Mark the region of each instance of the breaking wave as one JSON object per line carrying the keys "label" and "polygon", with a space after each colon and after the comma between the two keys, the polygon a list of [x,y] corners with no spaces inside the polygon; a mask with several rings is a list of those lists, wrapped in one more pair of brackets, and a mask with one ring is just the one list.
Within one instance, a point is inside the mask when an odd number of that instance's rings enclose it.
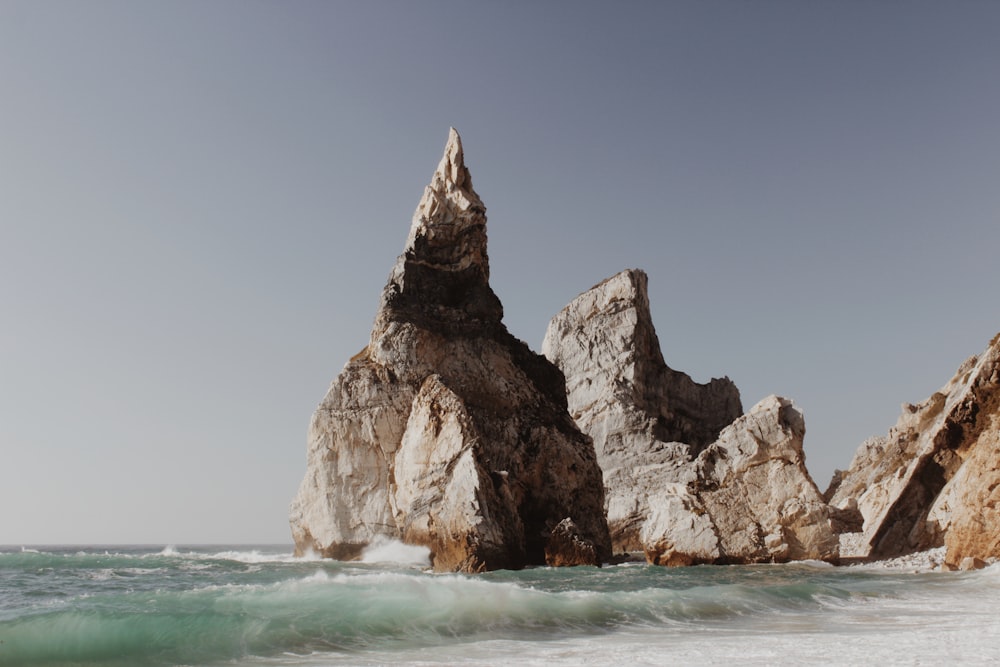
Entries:
{"label": "breaking wave", "polygon": [[0,624],[0,663],[11,664],[98,662],[105,664],[196,664],[250,655],[265,656],[288,652],[304,654],[320,651],[356,651],[372,645],[409,647],[510,636],[543,638],[553,634],[606,632],[623,625],[682,624],[771,611],[816,607],[851,595],[834,587],[797,584],[771,587],[761,591],[738,585],[680,591],[656,589],[611,593],[585,591],[547,592],[508,583],[473,578],[386,573],[331,576],[322,571],[306,577],[271,585],[215,586],[189,591],[127,593],[83,600],[63,608],[35,613]]}
{"label": "breaking wave", "polygon": [[846,628],[848,633],[868,633],[893,620],[916,608],[917,628],[947,629],[935,611],[937,596],[968,601],[973,614],[982,595],[993,598],[1000,590],[997,572],[906,574],[812,565],[662,568],[635,564],[602,568],[536,569],[494,572],[476,576],[434,574],[411,568],[422,556],[387,543],[367,556],[372,560],[394,559],[394,566],[296,559],[283,551],[258,549],[28,552],[0,552],[0,665],[200,665],[239,662],[265,664],[361,664],[426,660],[428,652],[449,652],[458,662],[519,662],[529,647],[547,646],[557,655],[582,656],[560,648],[567,642],[584,641],[610,660],[625,640],[634,659],[652,641],[661,657],[703,641],[722,641],[725,637]]}
{"label": "breaking wave", "polygon": [[377,540],[363,550],[360,560],[365,563],[389,563],[422,567],[430,567],[430,549],[422,546],[410,545],[394,540],[382,539]]}

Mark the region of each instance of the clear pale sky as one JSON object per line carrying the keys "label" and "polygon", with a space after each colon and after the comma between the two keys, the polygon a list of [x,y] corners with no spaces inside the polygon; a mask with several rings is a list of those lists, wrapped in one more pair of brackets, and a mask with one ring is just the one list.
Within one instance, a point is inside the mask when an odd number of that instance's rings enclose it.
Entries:
{"label": "clear pale sky", "polygon": [[822,489],[864,438],[890,429],[903,403],[926,399],[1000,329],[1000,2],[146,2],[0,1],[0,544],[99,543],[290,542],[286,511],[304,471],[309,416],[345,362],[366,344],[382,286],[406,238],[411,215],[439,159],[451,125],[461,132],[473,181],[488,209],[492,285],[504,304],[507,328],[538,351],[549,318],[578,293],[626,267],[647,270],[654,319],[667,363],[701,381],[726,374],[740,387],[745,409],[772,392],[792,398],[806,415],[806,462]]}

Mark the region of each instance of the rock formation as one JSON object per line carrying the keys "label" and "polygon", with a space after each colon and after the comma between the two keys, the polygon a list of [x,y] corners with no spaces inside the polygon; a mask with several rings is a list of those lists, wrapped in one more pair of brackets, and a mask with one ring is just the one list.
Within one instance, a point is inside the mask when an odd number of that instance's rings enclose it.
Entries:
{"label": "rock formation", "polygon": [[542,350],[566,375],[569,411],[582,430],[592,436],[606,486],[608,523],[616,551],[643,551],[650,562],[668,565],[778,561],[807,558],[836,559],[837,543],[825,504],[805,469],[802,442],[805,430],[803,417],[790,401],[772,395],[743,416],[738,389],[726,378],[700,384],[665,364],[651,319],[645,273],[630,269],[610,278],[577,297],[551,320]]}
{"label": "rock formation", "polygon": [[[814,483],[805,470],[802,445],[805,429],[803,416],[790,400],[770,395],[722,431],[718,440],[699,453],[690,467],[689,478],[683,488],[671,487],[667,503],[657,502],[654,494],[649,495],[650,517],[641,528],[642,548],[650,562],[664,564],[777,562],[807,559],[836,560],[838,541],[832,530],[828,511]],[[646,486],[655,488],[659,479],[646,480]],[[679,500],[684,511],[675,511]]]}
{"label": "rock formation", "polygon": [[599,564],[611,557],[611,544],[603,512],[604,494],[592,442],[576,428],[567,411],[565,384],[559,369],[515,338],[502,325],[502,306],[489,284],[485,208],[472,186],[458,134],[452,130],[442,159],[416,210],[403,254],[398,259],[385,286],[368,345],[348,362],[316,411],[310,427],[306,474],[291,508],[290,521],[297,552],[311,550],[333,558],[354,558],[373,539],[387,537],[430,547],[433,566],[438,570],[475,571],[548,563],[564,565]]}
{"label": "rock formation", "polygon": [[996,336],[984,353],[963,363],[953,378],[939,391],[918,405],[905,404],[896,426],[884,437],[871,438],[860,445],[848,471],[837,471],[826,496],[844,521],[841,539],[843,555],[864,558],[885,558],[947,545],[946,563],[957,567],[964,559],[1000,557],[1000,352],[1000,335]]}

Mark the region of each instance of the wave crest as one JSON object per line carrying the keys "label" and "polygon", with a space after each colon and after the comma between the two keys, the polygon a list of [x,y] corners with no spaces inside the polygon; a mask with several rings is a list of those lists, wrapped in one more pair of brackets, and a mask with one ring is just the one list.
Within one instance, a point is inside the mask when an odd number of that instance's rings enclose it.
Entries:
{"label": "wave crest", "polygon": [[379,537],[363,550],[360,561],[366,563],[392,564],[423,567],[430,567],[430,551],[427,547],[405,544],[399,541]]}

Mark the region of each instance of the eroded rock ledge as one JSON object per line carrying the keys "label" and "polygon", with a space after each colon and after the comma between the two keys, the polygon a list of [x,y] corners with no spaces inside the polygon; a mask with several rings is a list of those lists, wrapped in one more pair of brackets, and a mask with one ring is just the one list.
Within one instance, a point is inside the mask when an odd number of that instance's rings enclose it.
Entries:
{"label": "eroded rock ledge", "polygon": [[608,523],[616,551],[644,551],[649,562],[666,565],[782,561],[807,558],[836,560],[838,540],[832,531],[828,509],[805,468],[802,441],[805,430],[803,416],[789,400],[774,396],[764,399],[743,416],[738,388],[726,378],[699,385],[686,375],[666,366],[650,315],[646,274],[630,269],[609,278],[576,298],[551,320],[543,345],[543,353],[560,367],[566,377],[569,411],[582,430],[592,436],[606,486]]}
{"label": "eroded rock ledge", "polygon": [[417,208],[403,254],[399,256],[384,289],[368,346],[348,362],[315,412],[310,428],[306,474],[291,508],[290,521],[297,552],[312,551],[335,558],[352,558],[377,537],[387,537],[429,547],[435,570],[472,571],[549,563],[562,565],[599,564],[611,557],[611,544],[603,512],[604,492],[592,443],[569,418],[562,373],[505,330],[501,303],[489,285],[485,207],[473,188],[458,134],[452,130],[442,159]]}

